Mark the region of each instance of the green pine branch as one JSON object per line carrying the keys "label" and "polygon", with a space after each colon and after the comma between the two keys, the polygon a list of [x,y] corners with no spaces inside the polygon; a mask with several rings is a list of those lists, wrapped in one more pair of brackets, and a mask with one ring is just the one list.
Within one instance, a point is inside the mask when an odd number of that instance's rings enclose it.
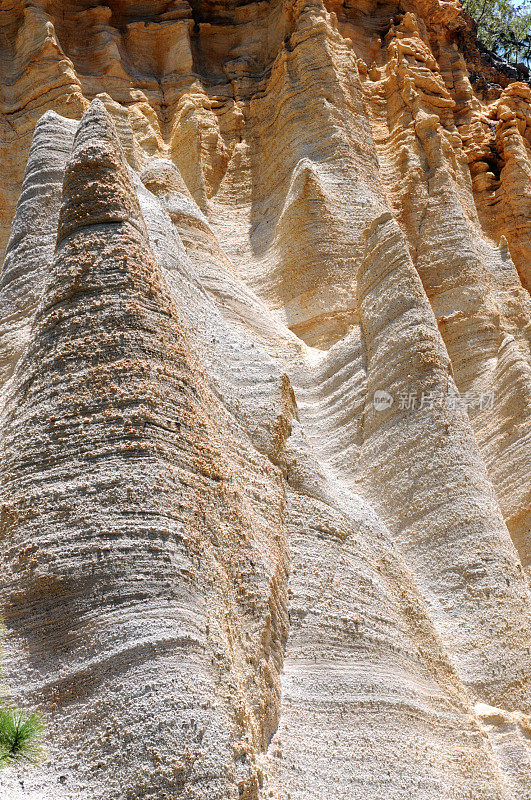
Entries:
{"label": "green pine branch", "polygon": [[44,734],[44,723],[40,715],[36,713],[28,714],[20,710],[0,709],[0,768],[16,763],[36,763],[44,756],[43,740]]}
{"label": "green pine branch", "polygon": [[[44,734],[45,728],[43,718],[37,713],[29,713],[11,707],[3,689],[0,685],[0,769],[13,764],[31,764],[40,761],[44,755]],[[0,651],[4,634],[3,620],[0,615]],[[0,676],[2,671],[0,662]]]}

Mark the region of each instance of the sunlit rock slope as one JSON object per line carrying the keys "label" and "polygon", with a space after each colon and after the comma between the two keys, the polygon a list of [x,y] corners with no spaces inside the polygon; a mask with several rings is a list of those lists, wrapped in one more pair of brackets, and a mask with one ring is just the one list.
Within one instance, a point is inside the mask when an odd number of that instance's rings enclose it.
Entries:
{"label": "sunlit rock slope", "polygon": [[455,0],[354,0],[350,2],[131,0],[0,0],[0,247],[0,604],[5,623],[2,678],[15,703],[42,711],[48,727],[46,761],[34,769],[0,773],[1,800],[531,800],[530,472],[531,88],[482,65],[466,20]]}

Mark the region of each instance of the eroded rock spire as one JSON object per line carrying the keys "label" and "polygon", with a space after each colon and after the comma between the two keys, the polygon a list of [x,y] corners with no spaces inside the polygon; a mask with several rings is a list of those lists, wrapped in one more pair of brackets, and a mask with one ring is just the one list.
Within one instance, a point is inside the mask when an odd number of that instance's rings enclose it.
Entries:
{"label": "eroded rock spire", "polygon": [[[257,783],[252,755],[278,714],[278,678],[284,633],[285,560],[280,528],[282,495],[278,472],[250,447],[244,434],[210,395],[194,367],[176,312],[149,248],[142,218],[112,122],[102,104],[96,100],[81,121],[65,174],[57,251],[27,351],[17,368],[2,420],[2,491],[4,514],[3,606],[12,635],[14,664],[31,697],[51,714],[59,706],[54,737],[91,753],[73,780],[93,787],[94,797],[173,797],[176,790],[186,790],[189,797],[225,797],[230,787]],[[245,583],[251,560],[257,581],[252,588]],[[58,770],[64,755],[52,747]],[[249,465],[242,476],[241,459]]]}
{"label": "eroded rock spire", "polygon": [[8,630],[1,660],[15,703],[44,712],[50,733],[50,759],[33,773],[2,773],[0,800],[324,800],[530,800],[529,568],[531,563],[529,439],[531,401],[528,273],[531,99],[529,85],[485,62],[458,0],[418,0],[358,3],[281,0],[255,4],[166,2],[94,4],[12,0],[0,13],[3,57],[0,61],[0,247],[10,242],[0,278],[0,602]]}

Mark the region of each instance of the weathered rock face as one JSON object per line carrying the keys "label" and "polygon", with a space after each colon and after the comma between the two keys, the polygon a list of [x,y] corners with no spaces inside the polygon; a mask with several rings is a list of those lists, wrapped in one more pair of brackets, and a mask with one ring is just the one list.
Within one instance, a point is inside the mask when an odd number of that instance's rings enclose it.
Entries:
{"label": "weathered rock face", "polygon": [[40,709],[48,719],[48,760],[23,776],[3,772],[0,797],[8,800],[217,800],[323,800],[518,800],[531,798],[530,473],[531,89],[488,70],[481,81],[469,76],[481,61],[457,3],[438,0],[299,2],[73,2],[1,2],[0,229],[5,255],[0,280],[0,526],[5,680],[17,702]]}

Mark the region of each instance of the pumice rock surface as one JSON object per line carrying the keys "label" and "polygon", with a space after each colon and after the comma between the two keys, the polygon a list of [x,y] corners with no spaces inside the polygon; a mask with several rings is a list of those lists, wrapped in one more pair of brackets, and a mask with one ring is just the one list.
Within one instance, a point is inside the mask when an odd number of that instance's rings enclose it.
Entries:
{"label": "pumice rock surface", "polygon": [[272,0],[268,2],[133,0],[0,0],[0,553],[3,687],[18,706],[41,711],[47,723],[46,758],[35,767],[0,771],[0,800],[531,800],[531,423],[531,87],[486,63],[457,0]]}

